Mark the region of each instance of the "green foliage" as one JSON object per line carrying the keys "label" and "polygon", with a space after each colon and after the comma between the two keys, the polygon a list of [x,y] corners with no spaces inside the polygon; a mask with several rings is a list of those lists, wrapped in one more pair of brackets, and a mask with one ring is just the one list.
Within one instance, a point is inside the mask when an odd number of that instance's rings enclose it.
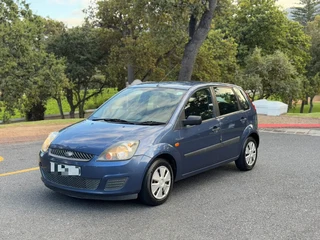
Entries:
{"label": "green foliage", "polygon": [[313,97],[319,94],[320,94],[320,72],[318,72],[314,77],[310,78],[309,85],[308,93],[310,97]]}
{"label": "green foliage", "polygon": [[312,59],[311,60],[308,66],[308,76],[314,76],[318,73],[320,72],[320,16],[317,16],[314,20],[313,22],[309,22],[306,29],[307,34],[311,37],[311,46],[310,51]]}
{"label": "green foliage", "polygon": [[200,49],[200,51],[197,58],[193,75],[193,80],[207,81],[216,82],[228,82],[230,83],[234,81],[235,75],[238,68],[236,57],[237,51],[237,46],[232,38],[226,38],[224,34],[219,30],[211,30],[208,35],[206,40]]}
{"label": "green foliage", "polygon": [[232,35],[234,36],[239,46],[238,49],[238,59],[240,64],[244,67],[246,57],[253,52],[256,47],[260,48],[263,54],[272,54],[279,50],[286,54],[295,67],[299,74],[303,74],[305,72],[305,68],[310,58],[309,53],[310,39],[304,32],[302,27],[298,24],[289,20],[283,12],[275,4],[275,0],[268,0],[264,1],[256,0],[242,0],[238,2],[238,7],[234,18]]}
{"label": "green foliage", "polygon": [[240,62],[243,63],[246,56],[257,47],[261,48],[265,54],[272,54],[275,50],[280,48],[280,46],[284,45],[286,37],[286,27],[287,19],[283,12],[276,6],[274,0],[258,1],[260,0],[239,0],[237,7],[236,15],[234,19],[233,33],[239,44],[239,53],[238,53]]}
{"label": "green foliage", "polygon": [[300,95],[300,87],[301,81],[294,67],[290,62],[289,58],[283,53],[277,50],[274,54],[263,56],[260,48],[256,48],[252,54],[246,60],[246,66],[244,69],[242,77],[238,80],[238,84],[242,85],[246,90],[250,90],[251,96],[253,100],[258,92],[260,99],[265,98],[275,97],[280,99],[284,102],[289,102],[289,100],[297,99]]}
{"label": "green foliage", "polygon": [[[81,27],[77,27],[63,31],[57,36],[52,39],[48,44],[48,50],[58,56],[65,59],[66,63],[66,75],[70,82],[69,85],[64,86],[66,95],[70,108],[70,113],[73,117],[76,108],[79,108],[80,117],[84,117],[84,107],[86,102],[92,97],[101,93],[104,87],[108,85],[108,82],[104,75],[101,74],[105,53],[102,48],[103,44],[102,45],[103,40],[100,36],[100,30],[95,28],[87,22]],[[93,90],[89,93],[89,89]]]}
{"label": "green foliage", "polygon": [[[11,0],[5,0],[0,3],[0,63],[0,87],[5,109],[5,121],[14,113],[14,109],[19,109],[26,112],[28,117],[35,120],[43,118],[45,103],[54,90],[52,83],[56,81],[60,81],[63,76],[64,61],[56,59],[54,55],[48,54],[45,50],[45,36],[44,31],[45,20],[38,16],[34,15],[27,4],[23,1],[17,3]],[[35,117],[32,112],[35,107],[40,110]]]}
{"label": "green foliage", "polygon": [[[166,77],[166,73],[170,71],[177,61],[175,58],[181,58],[180,48],[187,39],[187,24],[188,20],[185,13],[176,5],[174,1],[135,1],[137,0],[123,1],[113,0],[111,1],[97,1],[98,9],[96,16],[98,23],[104,31],[102,35],[108,44],[104,50],[109,52],[107,59],[107,69],[108,77],[111,81],[116,83],[122,89],[127,81],[131,82],[133,77],[145,80],[160,80]],[[129,68],[134,69],[134,76],[126,76]],[[184,5],[188,3],[180,3]]]}
{"label": "green foliage", "polygon": [[[124,87],[126,81],[132,81],[133,74],[129,75],[130,69],[134,69],[134,77],[144,80],[158,81],[171,79],[176,80],[186,44],[191,38],[191,32],[195,32],[200,23],[203,14],[207,12],[214,1],[197,1],[190,0],[176,1],[152,1],[142,0],[118,1],[112,0],[110,1],[98,1],[97,13],[95,19],[104,31],[105,41],[109,43],[109,55],[107,59],[108,66],[107,67],[108,76],[114,82],[120,82],[119,86]],[[230,19],[233,13],[230,10],[232,4],[230,0],[223,0],[218,3],[215,20],[219,28],[226,27],[228,22],[226,16]],[[191,16],[195,24],[190,23]],[[123,78],[125,81],[118,81]],[[224,68],[230,68],[229,65]]]}

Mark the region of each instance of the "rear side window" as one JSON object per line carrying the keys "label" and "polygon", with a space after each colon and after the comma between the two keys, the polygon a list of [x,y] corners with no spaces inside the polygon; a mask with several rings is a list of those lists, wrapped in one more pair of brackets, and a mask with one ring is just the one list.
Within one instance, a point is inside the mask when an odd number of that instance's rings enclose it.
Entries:
{"label": "rear side window", "polygon": [[189,99],[185,107],[185,115],[187,119],[190,115],[198,116],[202,116],[202,120],[207,120],[213,118],[213,101],[212,103],[211,93],[209,89],[201,89],[194,93]]}
{"label": "rear side window", "polygon": [[248,101],[244,95],[244,93],[238,89],[236,88],[234,88],[234,90],[238,98],[240,106],[243,110],[248,110],[250,107],[249,103],[248,102]]}
{"label": "rear side window", "polygon": [[223,87],[214,87],[215,93],[216,93],[216,97],[218,104],[220,112],[220,115],[224,115],[229,114],[234,112],[239,111],[239,107],[237,99],[235,94],[231,88]]}

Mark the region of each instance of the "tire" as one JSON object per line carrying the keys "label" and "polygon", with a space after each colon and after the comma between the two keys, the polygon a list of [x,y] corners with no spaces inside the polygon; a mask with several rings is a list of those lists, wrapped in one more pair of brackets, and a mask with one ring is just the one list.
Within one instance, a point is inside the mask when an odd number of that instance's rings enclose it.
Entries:
{"label": "tire", "polygon": [[142,188],[139,194],[139,198],[141,202],[147,205],[154,206],[160,205],[164,203],[168,198],[170,194],[173,187],[174,178],[172,168],[170,164],[166,160],[158,158],[154,161],[149,168],[145,176],[142,184]]}
{"label": "tire", "polygon": [[257,160],[258,152],[257,144],[254,138],[250,137],[248,137],[245,142],[244,146],[239,157],[235,162],[236,165],[239,170],[243,171],[247,171],[252,170],[255,165]]}

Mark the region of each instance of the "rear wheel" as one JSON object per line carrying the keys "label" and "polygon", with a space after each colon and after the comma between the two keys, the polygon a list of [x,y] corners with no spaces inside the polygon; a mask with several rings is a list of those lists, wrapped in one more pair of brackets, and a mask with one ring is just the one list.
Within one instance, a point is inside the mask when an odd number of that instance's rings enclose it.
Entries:
{"label": "rear wheel", "polygon": [[241,153],[239,157],[235,162],[236,165],[239,170],[243,171],[247,171],[252,169],[256,163],[258,153],[257,144],[254,138],[250,137],[246,139],[246,141],[243,148]]}
{"label": "rear wheel", "polygon": [[167,200],[169,196],[173,186],[173,172],[170,164],[166,160],[162,159],[157,159],[149,168],[144,178],[141,191],[139,194],[139,198],[143,203],[148,205],[155,206],[162,204]]}

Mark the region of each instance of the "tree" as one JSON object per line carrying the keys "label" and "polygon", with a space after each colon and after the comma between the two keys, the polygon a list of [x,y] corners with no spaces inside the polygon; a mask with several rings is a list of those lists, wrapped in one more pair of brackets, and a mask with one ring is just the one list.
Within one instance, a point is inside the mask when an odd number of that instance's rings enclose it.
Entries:
{"label": "tree", "polygon": [[289,57],[280,51],[276,51],[274,54],[266,56],[265,63],[265,68],[266,76],[262,80],[262,90],[261,97],[268,98],[272,96],[280,98],[283,102],[289,102],[289,100],[296,99],[299,97],[300,88],[300,84],[299,80],[298,75],[295,68],[291,63]]}
{"label": "tree", "polygon": [[[152,1],[142,0],[118,1],[112,0],[110,1],[98,1],[95,24],[103,29],[105,41],[109,44],[104,50],[108,52],[107,63],[107,68],[108,76],[116,82],[126,78],[129,85],[136,77],[145,80],[149,79],[156,80],[160,80],[166,76],[166,71],[159,66],[164,63],[164,67],[172,64],[164,61],[176,54],[179,54],[179,48],[186,38],[186,25],[187,21],[182,11],[176,7],[174,1]],[[120,88],[125,86],[125,81],[120,81]],[[126,73],[122,70],[126,69]]]}
{"label": "tree", "polygon": [[306,66],[310,57],[309,54],[310,39],[304,32],[302,27],[298,24],[289,20],[283,12],[275,4],[275,0],[267,0],[263,1],[257,0],[240,0],[238,4],[238,8],[235,14],[232,34],[238,44],[238,60],[241,65],[244,66],[246,57],[253,52],[256,47],[259,47],[264,55],[269,55],[274,53],[279,50],[283,52],[289,57],[299,74],[304,74]]}
{"label": "tree", "polygon": [[27,120],[40,120],[44,119],[45,105],[47,100],[51,95],[51,80],[55,79],[56,75],[64,74],[56,67],[64,64],[53,56],[45,51],[44,38],[45,40],[44,29],[44,20],[40,17],[33,14],[28,5],[23,1],[17,3],[11,0],[3,0],[0,4],[0,86],[6,110],[12,116],[15,108],[22,110],[26,113]]}
{"label": "tree", "polygon": [[294,20],[298,22],[304,26],[306,26],[308,22],[309,22],[313,21],[316,16],[320,14],[320,1],[318,0],[300,0],[300,5],[301,3],[302,7],[294,7],[293,10],[292,15]]}
{"label": "tree", "polygon": [[79,108],[79,117],[83,118],[85,114],[84,107],[86,101],[92,97],[101,93],[108,83],[105,77],[101,77],[101,69],[104,64],[103,58],[105,53],[100,49],[103,45],[99,36],[101,30],[93,28],[90,24],[87,23],[81,27],[76,27],[65,31],[48,44],[48,50],[57,56],[66,60],[66,75],[70,82],[69,87],[65,89],[67,101],[70,107],[70,117],[75,118],[75,110]]}
{"label": "tree", "polygon": [[251,98],[254,99],[257,93],[259,93],[259,99],[274,97],[280,98],[284,102],[288,102],[292,99],[297,99],[300,95],[300,79],[295,68],[291,63],[287,55],[277,50],[274,54],[262,56],[262,49],[256,48],[252,54],[246,58],[246,64],[242,79],[240,79],[240,83],[246,90],[250,90],[251,94]]}
{"label": "tree", "polygon": [[[192,1],[194,0],[172,1],[152,1],[142,0],[118,1],[110,0],[108,1],[98,1],[98,10],[96,16],[98,24],[96,25],[105,29],[109,40],[113,41],[108,60],[109,74],[117,73],[117,69],[125,67],[128,72],[127,77],[129,84],[135,77],[154,80],[166,78],[172,76],[176,73],[177,60],[181,66],[179,80],[190,80],[197,54],[210,29],[214,11],[217,4],[217,0]],[[222,0],[217,13],[223,14],[225,7],[231,5],[230,0]],[[122,64],[114,64],[118,62]]]}
{"label": "tree", "polygon": [[244,89],[249,91],[249,95],[252,100],[253,101],[254,101],[257,95],[257,94],[262,92],[262,79],[267,75],[265,67],[265,60],[262,56],[261,53],[261,49],[257,48],[256,48],[251,55],[248,56],[245,61],[245,68],[241,71],[238,74],[236,83],[244,88]]}
{"label": "tree", "polygon": [[217,0],[206,0],[199,3],[190,4],[191,9],[189,19],[189,40],[185,47],[183,56],[181,66],[180,72],[178,77],[178,81],[190,81],[192,76],[194,65],[198,52],[200,48],[207,36],[210,29],[213,17],[214,12],[217,4]]}
{"label": "tree", "polygon": [[[309,112],[311,113],[313,109],[313,100],[315,96],[316,95],[320,93],[319,84],[320,62],[320,16],[316,16],[313,22],[308,22],[306,29],[306,33],[311,37],[311,49],[310,47],[311,60],[308,65],[307,68],[306,81],[304,90],[306,95],[310,97],[310,107]],[[303,112],[303,106],[305,101],[303,101],[301,108],[301,112]]]}
{"label": "tree", "polygon": [[[59,61],[63,62],[63,64],[58,64],[54,67],[53,71],[56,72],[55,78],[50,78],[52,85],[52,95],[51,97],[55,99],[57,103],[61,118],[64,119],[65,117],[62,105],[62,99],[65,94],[66,89],[70,89],[71,85],[68,78],[67,78],[65,74],[66,69],[65,62],[66,64],[65,59],[60,59]],[[56,21],[51,19],[44,19],[45,23],[45,39],[46,51],[48,47],[48,46],[64,33],[65,33],[66,29],[66,27],[63,22]]]}
{"label": "tree", "polygon": [[308,76],[312,77],[316,75],[316,74],[320,72],[320,16],[317,16],[314,21],[308,23],[306,30],[307,34],[311,37],[311,46],[310,50],[311,56],[311,60],[309,64],[308,65]]}
{"label": "tree", "polygon": [[310,104],[309,113],[312,113],[314,105],[313,104],[314,97],[319,94],[320,94],[320,72],[315,75],[315,76],[310,79],[309,86],[309,91],[308,91],[310,98]]}

